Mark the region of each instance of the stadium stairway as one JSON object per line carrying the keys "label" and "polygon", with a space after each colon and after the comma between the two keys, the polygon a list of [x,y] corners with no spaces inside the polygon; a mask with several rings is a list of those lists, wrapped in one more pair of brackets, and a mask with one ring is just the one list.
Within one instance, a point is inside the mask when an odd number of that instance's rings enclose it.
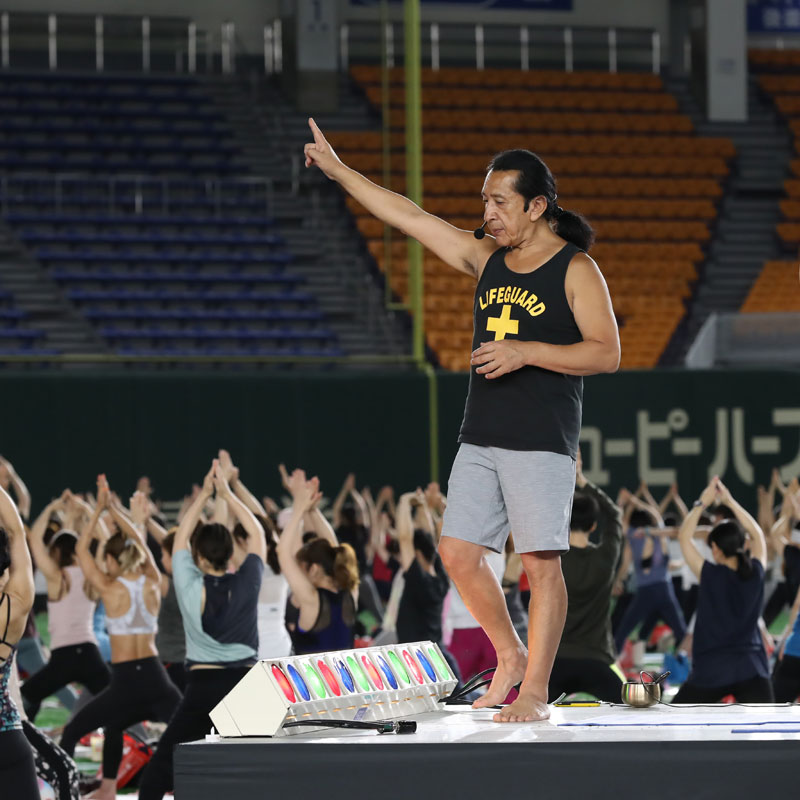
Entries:
{"label": "stadium stairway", "polygon": [[[0,346],[0,351],[7,350],[6,344],[25,342],[29,346],[36,345],[30,352],[45,353],[104,353],[109,348],[85,317],[66,300],[62,289],[30,254],[14,233],[4,222],[0,221],[0,289],[9,295],[8,302],[13,304],[14,314],[14,328],[5,331]],[[16,341],[12,334],[16,328],[22,334]]]}
{"label": "stadium stairway", "polygon": [[[275,213],[290,251],[298,256],[294,271],[306,278],[343,350],[354,355],[375,354],[394,355],[410,353],[409,319],[407,314],[385,310],[384,288],[372,272],[371,259],[345,208],[341,191],[316,170],[305,170],[302,160],[302,147],[309,139],[308,114],[298,112],[280,89],[277,80],[207,77],[204,84],[207,93],[225,117],[252,173],[272,178],[275,183]],[[354,93],[346,75],[340,79],[340,108],[336,113],[314,116],[323,129],[374,129],[375,119],[366,103]],[[284,207],[294,210],[291,215],[281,213]]]}
{"label": "stadium stairway", "polygon": [[783,185],[792,156],[792,139],[786,124],[780,120],[773,106],[760,92],[756,77],[750,76],[748,88],[748,121],[744,123],[712,123],[707,121],[686,80],[665,79],[666,88],[678,99],[681,111],[691,117],[700,136],[721,136],[730,138],[735,144],[737,156],[727,185],[714,235],[708,247],[708,257],[701,271],[700,280],[689,306],[689,313],[674,335],[661,360],[662,365],[680,365],[689,347],[708,316],[713,312],[738,311],[766,261],[781,256],[774,225],[781,219],[779,202],[784,196]]}

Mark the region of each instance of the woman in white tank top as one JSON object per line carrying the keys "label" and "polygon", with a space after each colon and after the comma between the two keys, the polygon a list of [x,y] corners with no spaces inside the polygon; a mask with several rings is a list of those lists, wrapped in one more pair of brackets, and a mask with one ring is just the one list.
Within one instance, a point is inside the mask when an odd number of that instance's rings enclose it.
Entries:
{"label": "woman in white tank top", "polygon": [[[286,608],[290,591],[288,583],[281,573],[277,557],[277,538],[268,518],[260,515],[255,515],[263,530],[267,545],[267,557],[257,604],[257,620],[259,640],[258,659],[276,658],[290,655],[292,650],[292,642],[285,624]],[[234,554],[231,561],[235,569],[239,567],[248,553],[246,546],[248,535],[240,523],[233,528]]]}
{"label": "woman in white tank top", "polygon": [[26,712],[31,720],[35,720],[42,700],[73,682],[83,685],[95,696],[109,684],[109,671],[98,648],[93,631],[93,619],[97,595],[87,583],[76,557],[77,534],[72,529],[62,528],[45,544],[45,532],[56,511],[64,511],[67,517],[65,521],[78,527],[81,511],[75,498],[67,491],[58,499],[48,504],[35,521],[29,533],[28,539],[35,563],[47,581],[48,611],[51,657],[49,663],[25,682],[21,689]]}
{"label": "woman in white tank top", "polygon": [[[108,689],[77,713],[64,729],[60,746],[71,756],[80,737],[102,726],[105,733],[103,748],[102,785],[92,796],[97,800],[113,800],[116,796],[116,776],[122,757],[123,731],[134,724],[146,720],[168,722],[180,700],[181,694],[172,683],[159,659],[154,643],[160,602],[160,574],[144,538],[144,527],[147,516],[147,497],[138,491],[131,500],[131,517],[122,507],[111,504],[109,489],[103,475],[98,481],[98,501],[89,524],[83,532],[77,546],[78,559],[87,578],[99,592],[107,608],[107,627],[110,635],[112,655],[112,677]],[[106,570],[101,570],[89,553],[90,541],[96,534],[101,538],[100,552]],[[108,538],[99,516],[107,509],[120,530]]]}
{"label": "woman in white tank top", "polygon": [[[257,604],[257,621],[259,641],[258,657],[262,659],[283,657],[292,654],[292,642],[285,624],[286,607],[289,595],[289,584],[281,574],[277,554],[277,533],[265,509],[241,480],[238,468],[234,466],[230,454],[224,450],[220,450],[218,455],[220,468],[235,494],[255,516],[263,531],[267,546],[266,562]],[[247,541],[248,535],[242,524],[236,523],[232,530],[234,552],[231,562],[235,570],[239,568],[248,554]]]}

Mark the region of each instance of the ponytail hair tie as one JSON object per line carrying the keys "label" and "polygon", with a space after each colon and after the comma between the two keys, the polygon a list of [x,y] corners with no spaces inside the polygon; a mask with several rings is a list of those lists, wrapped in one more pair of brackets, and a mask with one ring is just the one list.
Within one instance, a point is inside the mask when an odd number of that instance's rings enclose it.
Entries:
{"label": "ponytail hair tie", "polygon": [[556,205],[555,210],[555,214],[556,218],[560,217],[565,213],[564,209],[557,205]]}

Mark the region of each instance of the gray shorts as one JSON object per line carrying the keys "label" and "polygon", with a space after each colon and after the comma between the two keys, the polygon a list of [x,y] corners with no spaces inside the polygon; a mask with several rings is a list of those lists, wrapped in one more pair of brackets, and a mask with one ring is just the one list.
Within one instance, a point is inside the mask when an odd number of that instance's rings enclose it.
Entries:
{"label": "gray shorts", "polygon": [[542,451],[518,451],[462,443],[454,461],[447,492],[447,506],[444,517],[442,535],[478,544],[496,552],[503,552],[508,535],[512,532],[516,552],[553,551],[566,552],[569,548],[569,532],[576,473],[576,462],[568,455]]}

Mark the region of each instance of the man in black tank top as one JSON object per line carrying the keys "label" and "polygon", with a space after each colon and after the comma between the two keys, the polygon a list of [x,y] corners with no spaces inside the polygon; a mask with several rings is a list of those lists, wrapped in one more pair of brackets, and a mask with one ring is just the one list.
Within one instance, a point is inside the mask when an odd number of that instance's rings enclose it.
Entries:
{"label": "man in black tank top", "polygon": [[[569,548],[569,524],[582,405],[582,375],[617,371],[620,353],[618,332],[606,284],[595,262],[586,253],[593,240],[592,230],[582,217],[557,206],[554,176],[537,155],[525,150],[505,151],[491,160],[483,186],[484,225],[479,232],[461,230],[426,212],[406,198],[376,185],[341,162],[313,120],[308,120],[315,140],[304,147],[306,167],[316,166],[379,219],[413,237],[454,268],[476,278],[472,369],[459,449],[450,479],[440,555],[467,607],[489,637],[498,655],[498,667],[488,692],[472,705],[480,709],[502,703],[512,687],[521,682],[519,697],[493,717],[498,722],[546,720],[548,680],[566,616],[566,594],[559,556]],[[485,558],[486,549],[501,552],[511,529],[532,589],[528,648],[519,640],[509,617],[501,587]]]}

